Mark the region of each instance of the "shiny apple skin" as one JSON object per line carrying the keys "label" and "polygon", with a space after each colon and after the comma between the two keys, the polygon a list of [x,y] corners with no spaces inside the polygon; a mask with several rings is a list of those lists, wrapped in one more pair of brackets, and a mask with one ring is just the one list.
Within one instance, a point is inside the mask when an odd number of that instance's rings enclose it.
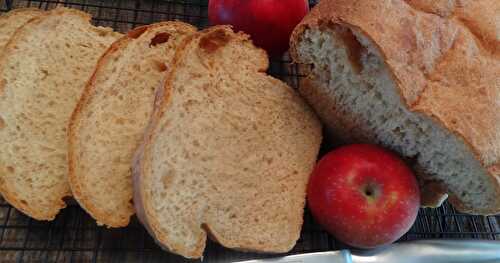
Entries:
{"label": "shiny apple skin", "polygon": [[209,19],[212,25],[221,25],[228,24],[233,26],[236,31],[242,31],[252,36],[253,43],[264,49],[272,56],[279,56],[288,50],[290,35],[295,27],[309,11],[309,4],[307,0],[209,0],[208,13]]}
{"label": "shiny apple skin", "polygon": [[378,146],[365,144],[357,144],[342,147],[330,152],[322,158],[315,168],[308,184],[308,205],[316,221],[339,240],[354,247],[363,248],[371,248],[392,243],[404,235],[411,227],[416,219],[420,204],[420,195],[417,181],[413,173],[401,159],[393,153]]}

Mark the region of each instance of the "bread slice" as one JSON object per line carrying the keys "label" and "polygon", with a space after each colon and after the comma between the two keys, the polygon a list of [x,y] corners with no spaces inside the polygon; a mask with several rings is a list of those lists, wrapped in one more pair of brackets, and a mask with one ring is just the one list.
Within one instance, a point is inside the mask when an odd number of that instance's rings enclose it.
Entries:
{"label": "bread slice", "polygon": [[130,216],[133,215],[131,166],[132,156],[141,139],[152,112],[156,88],[160,86],[165,72],[171,65],[176,49],[185,37],[197,31],[193,26],[179,22],[164,22],[136,28],[112,45],[100,60],[96,69],[72,117],[69,128],[69,146],[70,184],[74,197],[85,210],[100,223],[112,227],[122,227],[128,225]]}
{"label": "bread slice", "polygon": [[81,11],[59,8],[45,13],[29,22],[16,32],[7,46],[0,62],[0,146],[0,192],[7,201],[22,212],[36,219],[43,220],[51,220],[65,204],[62,199],[71,194],[67,178],[67,144],[66,127],[72,112],[97,61],[107,48],[119,35],[110,29],[93,27],[89,22],[91,16]]}
{"label": "bread slice", "polygon": [[217,26],[195,34],[181,47],[169,72],[165,87],[158,95],[159,101],[144,140],[135,157],[134,172],[134,202],[138,217],[152,235],[164,248],[188,258],[201,258],[204,250],[207,235],[226,247],[241,250],[265,252],[286,252],[292,248],[299,237],[302,222],[306,185],[317,156],[322,135],[320,125],[312,111],[289,86],[265,74],[269,62],[264,51],[254,47],[246,35],[232,32],[228,26]]}
{"label": "bread slice", "polygon": [[424,205],[439,205],[443,193],[448,193],[452,204],[460,211],[475,214],[494,214],[500,212],[500,42],[497,34],[500,22],[497,18],[500,11],[500,2],[495,0],[475,1],[464,1],[459,5],[452,1],[367,1],[336,0],[332,1],[322,1],[295,30],[291,43],[292,56],[296,62],[313,65],[313,69],[301,89],[303,95],[315,109],[332,136],[344,142],[366,142],[382,144],[398,152],[412,162],[421,180]]}
{"label": "bread slice", "polygon": [[43,11],[33,8],[19,8],[21,9],[16,9],[6,13],[0,16],[0,56],[5,47],[10,39],[17,29],[24,25],[28,21],[43,14]]}

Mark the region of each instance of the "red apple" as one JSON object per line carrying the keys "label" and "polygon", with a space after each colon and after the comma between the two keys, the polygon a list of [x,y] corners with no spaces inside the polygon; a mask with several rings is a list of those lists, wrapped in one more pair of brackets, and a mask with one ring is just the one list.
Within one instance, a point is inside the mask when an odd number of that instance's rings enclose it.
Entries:
{"label": "red apple", "polygon": [[309,11],[309,4],[307,0],[209,0],[208,13],[210,22],[215,25],[224,24],[228,24],[233,25],[235,30],[239,31],[243,31],[251,35],[253,40],[256,45],[265,49],[272,55],[276,56],[281,55],[288,50],[290,35],[295,27]]}
{"label": "red apple", "polygon": [[354,247],[365,248],[371,248],[391,243],[397,240],[411,228],[417,216],[420,204],[420,196],[418,184],[411,170],[394,154],[378,146],[362,144],[340,147],[329,153],[320,160],[313,172],[308,187],[308,204],[315,219],[329,232],[339,240]]}

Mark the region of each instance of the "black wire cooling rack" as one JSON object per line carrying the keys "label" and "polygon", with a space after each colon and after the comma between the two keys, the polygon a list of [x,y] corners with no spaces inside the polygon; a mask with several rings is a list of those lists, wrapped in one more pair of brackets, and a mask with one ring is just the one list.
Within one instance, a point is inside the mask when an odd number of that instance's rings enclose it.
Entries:
{"label": "black wire cooling rack", "polygon": [[[184,262],[184,259],[161,250],[154,242],[135,218],[128,227],[121,229],[108,229],[97,226],[94,220],[75,204],[71,204],[59,214],[53,222],[41,222],[28,218],[0,199],[0,262]],[[207,0],[85,0],[62,1],[42,0],[0,0],[0,13],[22,7],[35,7],[47,10],[59,5],[83,10],[94,15],[94,24],[112,27],[118,31],[125,32],[137,26],[164,20],[181,20],[202,28],[208,26],[207,13]],[[446,238],[459,239],[500,239],[500,217],[490,217],[474,216],[457,213],[448,203],[437,209],[422,209],[414,226],[401,240],[432,239]],[[301,237],[292,253],[313,252],[346,248],[344,244],[337,241],[314,223],[310,214],[306,210],[304,226]],[[214,243],[209,241],[205,254],[204,262],[226,262],[263,257],[263,255],[250,254],[227,250]],[[269,73],[284,80],[293,87],[297,87],[301,75],[299,71],[286,56],[279,60],[272,60]]]}

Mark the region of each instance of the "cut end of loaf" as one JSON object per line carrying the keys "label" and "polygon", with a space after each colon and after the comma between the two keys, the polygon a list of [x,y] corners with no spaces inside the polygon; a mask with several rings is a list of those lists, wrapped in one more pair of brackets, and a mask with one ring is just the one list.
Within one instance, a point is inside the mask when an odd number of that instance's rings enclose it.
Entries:
{"label": "cut end of loaf", "polygon": [[434,187],[424,188],[422,200],[427,200],[435,205],[442,201],[440,197],[447,192],[451,196],[450,201],[461,211],[479,214],[488,214],[500,212],[497,183],[475,156],[467,143],[460,137],[450,132],[437,120],[423,112],[415,112],[402,100],[400,92],[391,72],[378,48],[367,35],[356,28],[338,24],[328,26],[305,28],[294,44],[294,54],[299,63],[311,64],[313,68],[309,77],[302,86],[300,91],[313,107],[324,122],[332,136],[344,142],[365,142],[381,144],[399,153],[413,163],[423,185],[430,185]]}

